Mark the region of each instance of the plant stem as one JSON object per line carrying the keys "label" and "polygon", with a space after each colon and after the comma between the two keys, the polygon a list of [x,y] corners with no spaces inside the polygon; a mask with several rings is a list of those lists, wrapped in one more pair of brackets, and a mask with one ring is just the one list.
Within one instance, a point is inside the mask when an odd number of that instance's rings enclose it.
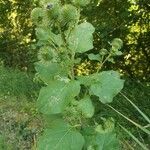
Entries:
{"label": "plant stem", "polygon": [[144,132],[148,134],[149,135],[150,135],[150,131],[146,129],[142,126],[130,119],[117,110],[111,106],[107,104],[105,105],[107,106],[113,110],[121,116],[127,120],[140,129]]}
{"label": "plant stem", "polygon": [[109,53],[109,54],[101,64],[99,68],[97,69],[97,73],[98,73],[106,62],[111,56],[111,53]]}
{"label": "plant stem", "polygon": [[133,140],[142,147],[143,150],[148,150],[148,148],[142,143],[129,131],[121,125],[119,123],[119,125],[122,129],[123,130],[132,137]]}
{"label": "plant stem", "polygon": [[121,95],[134,107],[143,117],[150,125],[150,120],[148,116],[143,113],[138,107],[138,106],[135,105],[127,96],[120,92]]}

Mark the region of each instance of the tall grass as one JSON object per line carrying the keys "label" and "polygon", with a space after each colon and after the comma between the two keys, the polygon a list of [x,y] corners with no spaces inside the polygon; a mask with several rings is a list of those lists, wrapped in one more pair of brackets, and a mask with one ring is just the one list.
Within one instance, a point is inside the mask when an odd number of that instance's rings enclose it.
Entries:
{"label": "tall grass", "polygon": [[38,85],[34,83],[33,84],[32,75],[28,75],[27,73],[19,71],[20,70],[13,70],[10,68],[8,68],[0,67],[0,96],[5,96],[3,97],[11,96],[22,97],[27,96],[25,97],[31,98],[35,95],[38,89]]}
{"label": "tall grass", "polygon": [[[134,86],[135,87],[131,89],[131,85],[127,84],[129,86],[126,86],[124,90],[120,94],[118,100],[124,104],[126,105],[119,108],[120,107],[114,105],[112,106],[107,104],[108,107],[112,110],[118,115],[121,116],[122,120],[118,121],[118,124],[122,131],[126,133],[131,139],[137,143],[142,150],[149,150],[148,146],[150,146],[149,143],[145,144],[147,142],[143,141],[146,140],[148,141],[150,136],[150,131],[149,129],[150,125],[150,121],[149,114],[146,114],[147,110],[148,111],[145,106],[147,105],[148,107],[150,106],[150,98],[149,95],[150,93],[146,93],[150,91],[148,87],[143,84],[139,83],[138,85]],[[135,136],[132,132],[134,131],[134,129],[139,132],[144,134],[149,138],[145,139],[142,137],[137,137],[137,133]],[[131,113],[129,112],[134,112],[135,116],[131,115]],[[140,104],[140,100],[141,101],[143,105]],[[126,124],[122,123],[125,122],[126,122]],[[125,125],[122,125],[120,124],[124,124]],[[114,103],[117,104],[117,103],[118,102]],[[132,128],[129,127],[133,126],[132,127]],[[135,119],[132,118],[137,118]]]}

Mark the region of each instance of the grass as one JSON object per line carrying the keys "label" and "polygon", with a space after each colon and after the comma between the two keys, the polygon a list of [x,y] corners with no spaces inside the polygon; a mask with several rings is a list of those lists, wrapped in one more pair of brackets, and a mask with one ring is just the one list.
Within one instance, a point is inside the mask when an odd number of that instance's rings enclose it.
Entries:
{"label": "grass", "polygon": [[42,129],[41,120],[40,116],[36,110],[35,101],[37,97],[39,89],[39,86],[35,83],[33,81],[33,76],[28,74],[24,72],[20,72],[19,70],[13,70],[10,68],[6,68],[0,67],[0,142],[3,147],[0,147],[0,150],[29,150],[35,144],[36,140],[35,140],[38,134]]}
{"label": "grass", "polygon": [[[116,114],[118,118],[118,122],[119,126],[122,130],[126,138],[128,140],[134,141],[134,144],[135,146],[131,148],[138,150],[146,150],[150,149],[150,142],[149,144],[150,138],[150,112],[149,106],[150,104],[150,88],[147,83],[142,83],[129,80],[127,80],[125,86],[124,90],[115,98],[115,101],[112,106],[109,106],[116,112],[118,112]],[[119,124],[121,123],[122,125]]]}
{"label": "grass", "polygon": [[5,100],[0,102],[0,118],[1,122],[0,127],[0,134],[4,137],[5,145],[7,145],[7,148],[3,149],[17,150],[24,150],[31,149],[31,147],[35,144],[37,135],[39,134],[42,129],[42,124],[40,116],[37,111],[35,106],[35,102],[30,102],[24,99],[23,101],[23,99],[19,102],[18,100],[14,98],[13,100],[12,98],[5,101]]}
{"label": "grass", "polygon": [[22,72],[18,70],[13,70],[10,68],[5,68],[0,66],[0,98],[2,97],[7,99],[8,96],[12,96],[20,98],[25,97],[28,99],[28,97],[31,101],[31,99],[35,99],[37,92],[37,91],[39,88],[38,84],[33,83],[33,76],[32,74],[28,74],[24,72]]}

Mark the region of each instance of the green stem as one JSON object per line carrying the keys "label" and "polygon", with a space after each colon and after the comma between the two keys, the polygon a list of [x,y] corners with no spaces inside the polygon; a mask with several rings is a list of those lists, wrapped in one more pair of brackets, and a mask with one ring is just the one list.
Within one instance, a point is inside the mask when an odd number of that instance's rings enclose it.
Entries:
{"label": "green stem", "polygon": [[143,150],[148,150],[148,148],[142,143],[129,131],[121,125],[119,123],[119,125],[122,129],[123,130],[131,137],[132,137],[133,140],[142,147]]}
{"label": "green stem", "polygon": [[150,124],[150,120],[148,116],[146,115],[134,104],[127,96],[120,92],[121,95],[134,107],[141,115],[141,117],[142,115],[144,119]]}
{"label": "green stem", "polygon": [[108,104],[105,105],[107,106],[113,110],[121,116],[127,120],[134,125],[140,129],[144,132],[148,134],[149,135],[150,135],[150,131],[146,129],[142,126],[132,120],[117,110],[110,105]]}
{"label": "green stem", "polygon": [[106,60],[107,62],[110,57],[111,57],[111,53],[110,53],[101,64],[99,68],[97,69],[97,73],[98,73],[106,62]]}

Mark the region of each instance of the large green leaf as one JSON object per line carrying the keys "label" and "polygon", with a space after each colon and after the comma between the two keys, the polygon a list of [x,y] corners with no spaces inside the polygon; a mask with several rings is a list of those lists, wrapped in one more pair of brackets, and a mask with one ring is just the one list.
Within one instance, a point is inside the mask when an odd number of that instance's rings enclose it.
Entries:
{"label": "large green leaf", "polygon": [[87,118],[91,118],[94,114],[94,107],[90,98],[90,96],[89,98],[88,96],[84,98],[79,101],[77,106],[78,106],[79,111],[81,111],[84,117],[85,116]]}
{"label": "large green leaf", "polygon": [[55,114],[62,113],[62,112],[72,99],[79,94],[80,90],[80,86],[79,82],[75,81],[70,81],[68,82],[56,80],[52,82],[51,83],[51,84],[46,87],[43,87],[40,92],[37,102],[38,110],[44,114]]}
{"label": "large green leaf", "polygon": [[57,75],[66,76],[67,74],[65,71],[65,70],[60,64],[56,63],[49,62],[45,63],[38,62],[36,63],[35,64],[35,68],[40,78],[44,83],[48,84],[52,82],[53,79],[54,81],[54,77]]}
{"label": "large green leaf", "polygon": [[93,83],[90,88],[90,92],[93,96],[94,95],[98,96],[100,101],[103,103],[107,103],[112,102],[112,101],[114,97],[115,96],[120,92],[123,87],[124,83],[124,80],[120,79],[119,73],[118,73],[114,71],[105,71],[101,73],[94,77],[97,77],[97,82]]}
{"label": "large green leaf", "polygon": [[82,150],[84,143],[84,139],[82,135],[78,132],[76,130],[70,129],[72,128],[65,126],[67,127],[63,127],[59,128],[55,127],[51,129],[47,129],[39,139],[39,141],[37,145],[38,149],[39,150]]}
{"label": "large green leaf", "polygon": [[77,26],[71,34],[69,38],[69,45],[70,49],[71,49],[77,52],[82,53],[87,51],[93,48],[93,34],[95,30],[95,29],[92,24],[88,23],[89,22],[85,22]]}

